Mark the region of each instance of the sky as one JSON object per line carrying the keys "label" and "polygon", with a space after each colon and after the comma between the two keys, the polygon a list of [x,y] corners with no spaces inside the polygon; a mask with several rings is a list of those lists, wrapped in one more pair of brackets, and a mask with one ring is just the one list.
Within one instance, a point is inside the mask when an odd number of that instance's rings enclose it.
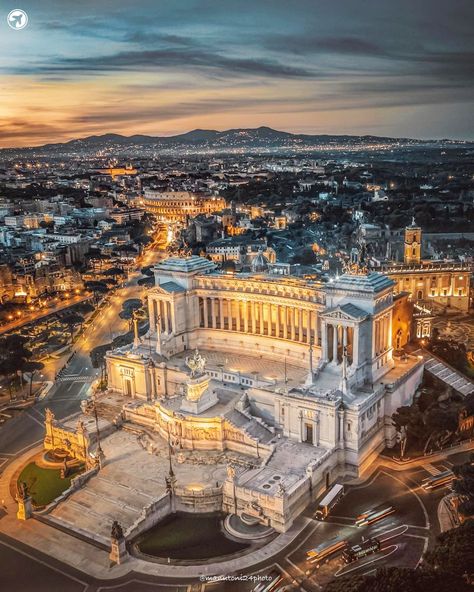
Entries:
{"label": "sky", "polygon": [[[397,137],[474,139],[474,34],[474,0],[222,0],[0,0],[0,147],[30,146],[105,133],[172,135],[198,128],[215,129],[267,126],[296,133],[371,134]],[[15,8],[26,10],[30,22],[21,32],[9,28],[6,15]]]}

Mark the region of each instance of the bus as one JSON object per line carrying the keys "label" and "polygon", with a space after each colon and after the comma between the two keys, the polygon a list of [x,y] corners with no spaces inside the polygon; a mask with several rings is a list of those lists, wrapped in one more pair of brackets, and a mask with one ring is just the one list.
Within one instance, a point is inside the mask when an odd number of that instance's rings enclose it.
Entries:
{"label": "bus", "polygon": [[359,527],[366,526],[378,521],[395,512],[395,507],[390,506],[380,510],[369,511],[362,514],[355,520],[355,525]]}
{"label": "bus", "polygon": [[424,479],[421,484],[422,488],[426,491],[428,491],[450,484],[455,478],[454,474],[451,470],[447,470],[442,472],[437,475],[430,477]]}
{"label": "bus", "polygon": [[311,563],[318,563],[328,558],[335,553],[342,550],[348,546],[348,540],[338,537],[334,537],[322,543],[309,551],[307,551],[307,560]]}
{"label": "bus", "polygon": [[324,497],[320,502],[318,508],[315,513],[315,518],[322,521],[322,520],[326,519],[330,511],[338,502],[342,498],[344,494],[344,488],[342,484],[335,484]]}
{"label": "bus", "polygon": [[343,552],[343,561],[347,564],[351,563],[365,557],[370,554],[375,553],[379,551],[381,547],[381,543],[378,539],[374,537],[360,542],[360,543],[346,548]]}

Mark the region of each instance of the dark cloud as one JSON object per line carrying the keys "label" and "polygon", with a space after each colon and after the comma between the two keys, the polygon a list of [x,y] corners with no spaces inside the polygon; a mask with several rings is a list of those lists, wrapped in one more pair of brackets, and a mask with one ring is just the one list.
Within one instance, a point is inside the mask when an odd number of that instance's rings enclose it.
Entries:
{"label": "dark cloud", "polygon": [[24,69],[23,73],[37,72],[41,74],[72,73],[92,74],[97,73],[109,73],[113,71],[128,70],[128,71],[173,69],[182,70],[198,69],[202,72],[206,71],[216,76],[228,77],[232,75],[245,75],[281,78],[308,78],[314,76],[315,72],[307,68],[289,65],[277,60],[261,58],[250,58],[226,56],[198,47],[159,49],[135,51],[124,51],[109,55],[76,58],[58,57],[53,61]]}
{"label": "dark cloud", "polygon": [[312,35],[289,35],[279,34],[267,37],[264,41],[263,45],[270,50],[285,53],[292,53],[300,55],[321,53],[349,55],[376,56],[384,55],[385,50],[379,44],[365,39],[354,37],[320,37],[315,33]]}

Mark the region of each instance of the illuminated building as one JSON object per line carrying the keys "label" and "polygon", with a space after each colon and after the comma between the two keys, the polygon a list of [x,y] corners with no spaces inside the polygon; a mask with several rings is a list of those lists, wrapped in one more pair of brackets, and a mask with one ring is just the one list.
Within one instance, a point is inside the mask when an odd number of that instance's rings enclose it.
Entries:
{"label": "illuminated building", "polygon": [[161,221],[178,221],[183,222],[189,217],[194,217],[200,214],[210,214],[222,210],[226,204],[223,198],[216,196],[211,197],[198,195],[187,191],[165,192],[146,189],[144,195],[142,202],[145,209],[156,216]]}
{"label": "illuminated building", "polygon": [[445,307],[451,307],[465,311],[469,309],[470,281],[472,270],[472,264],[464,263],[423,260],[421,251],[422,229],[414,224],[405,229],[404,256],[404,263],[384,266],[384,273],[396,282],[396,291],[401,292],[407,292],[411,294],[411,298],[416,302],[432,302]]}
{"label": "illuminated building", "polygon": [[[229,472],[223,491],[222,510],[246,515],[251,505],[256,503],[261,521],[285,532],[299,512],[331,483],[344,476],[357,476],[370,465],[385,446],[395,444],[395,434],[391,414],[400,406],[410,404],[423,373],[423,360],[407,355],[404,360],[393,356],[393,329],[406,342],[409,323],[393,323],[394,282],[379,273],[344,275],[329,283],[258,273],[231,275],[216,272],[213,262],[196,256],[184,259],[170,258],[154,267],[155,287],[148,290],[149,331],[141,344],[137,334],[134,345],[107,352],[108,387],[131,400],[123,409],[124,418],[165,435],[172,432],[183,449],[231,450],[255,457],[256,469]],[[200,382],[187,376],[182,358],[195,349],[213,361],[202,376],[203,390],[210,388],[203,411],[190,412],[186,394]],[[227,357],[237,360],[236,367],[228,367]],[[264,372],[280,372],[275,377],[258,374]],[[287,368],[292,380],[288,383]]]}

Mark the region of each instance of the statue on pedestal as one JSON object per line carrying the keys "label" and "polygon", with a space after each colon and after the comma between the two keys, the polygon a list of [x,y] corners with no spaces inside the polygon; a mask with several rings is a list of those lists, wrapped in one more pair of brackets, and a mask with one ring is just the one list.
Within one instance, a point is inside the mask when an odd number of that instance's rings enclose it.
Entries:
{"label": "statue on pedestal", "polygon": [[33,511],[32,503],[32,499],[29,493],[28,488],[26,483],[22,481],[18,482],[16,500],[18,504],[17,518],[20,520],[26,520],[32,517]]}
{"label": "statue on pedestal", "polygon": [[117,540],[123,539],[124,537],[123,530],[121,526],[118,521],[115,520],[112,525],[111,532],[111,537]]}
{"label": "statue on pedestal", "polygon": [[194,355],[186,358],[185,362],[191,373],[190,377],[183,386],[185,396],[181,405],[181,411],[187,412],[198,415],[213,406],[219,401],[216,392],[208,389],[211,378],[205,371],[206,359],[200,355],[198,349],[196,349]]}
{"label": "statue on pedestal", "polygon": [[187,357],[185,361],[186,364],[191,371],[191,378],[198,376],[204,372],[205,367],[206,363],[206,359],[200,355],[198,349],[196,348],[195,352],[193,357]]}
{"label": "statue on pedestal", "polygon": [[111,550],[109,556],[110,560],[116,564],[120,564],[127,560],[128,556],[125,537],[121,526],[118,521],[115,520],[112,525],[111,532]]}

